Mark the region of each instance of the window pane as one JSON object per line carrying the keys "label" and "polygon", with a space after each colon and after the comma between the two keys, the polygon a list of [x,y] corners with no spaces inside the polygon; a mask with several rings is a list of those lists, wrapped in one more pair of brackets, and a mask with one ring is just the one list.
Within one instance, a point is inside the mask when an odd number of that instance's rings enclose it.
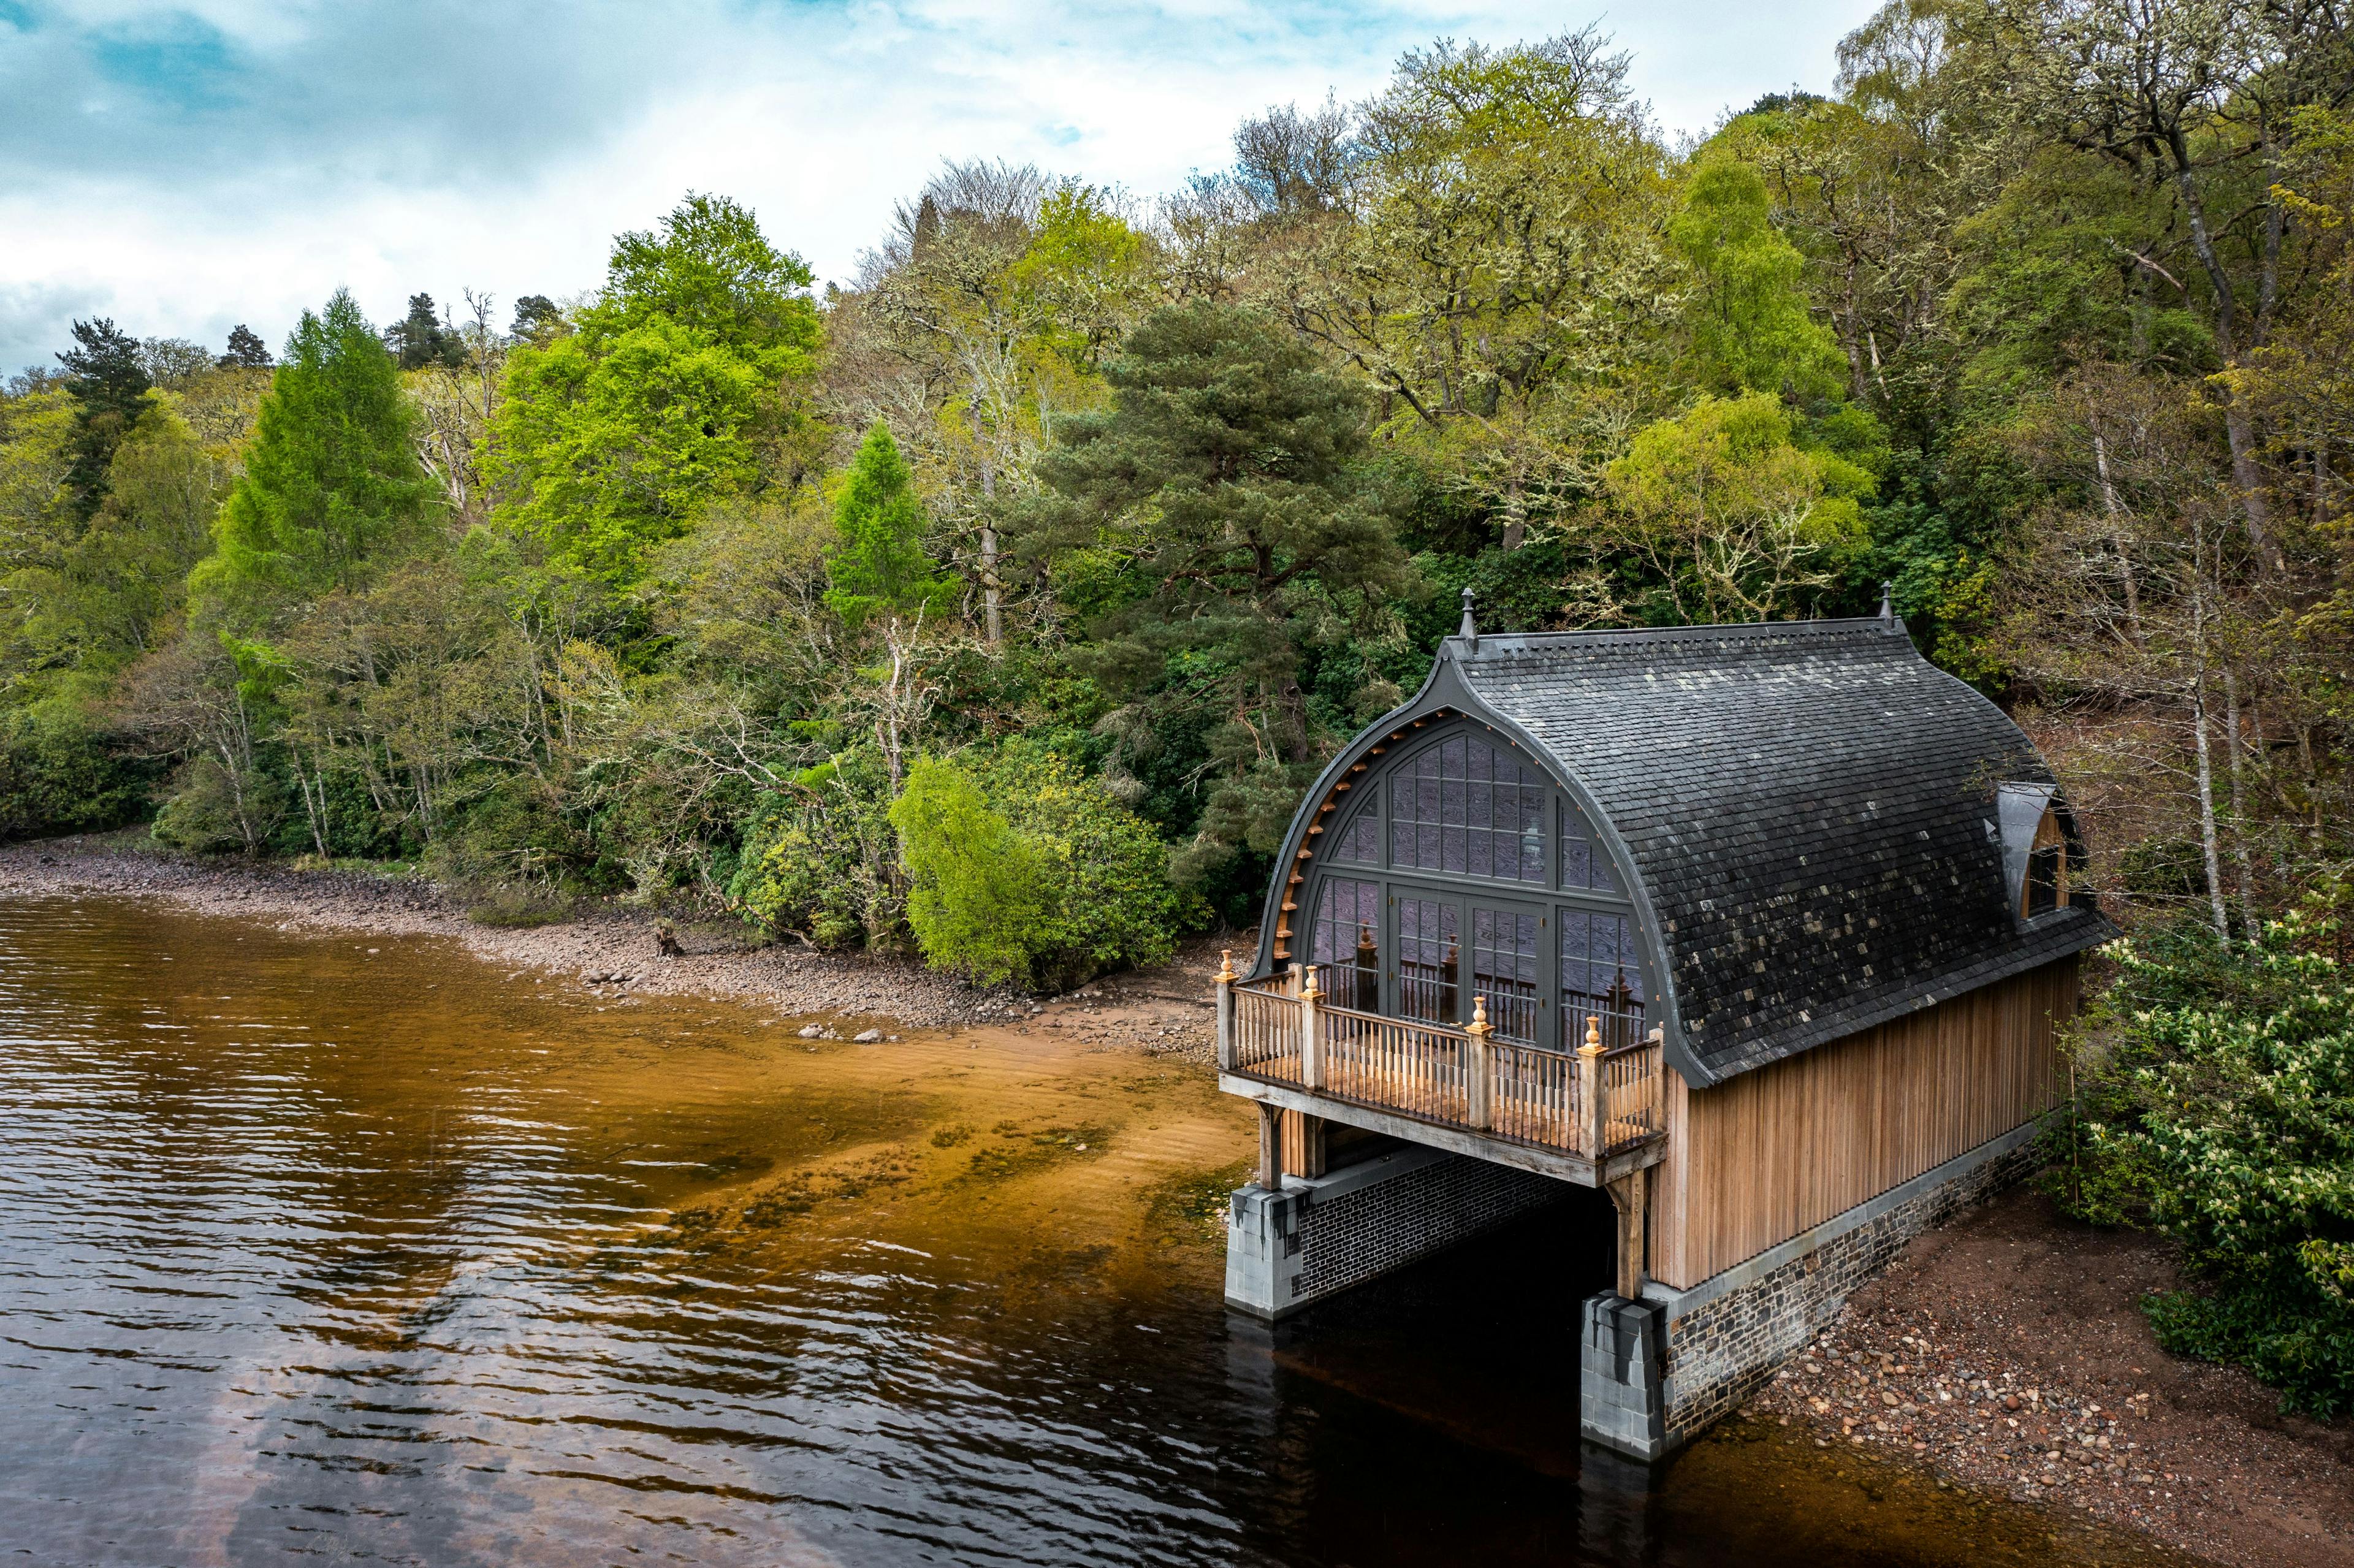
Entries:
{"label": "window pane", "polygon": [[1352,863],[1379,864],[1379,802],[1376,788],[1368,786],[1352,792],[1359,796],[1354,812],[1338,836],[1338,841],[1332,852],[1333,859]]}
{"label": "window pane", "polygon": [[1621,891],[1611,870],[1608,856],[1603,852],[1583,815],[1573,803],[1564,800],[1560,811],[1562,848],[1562,885],[1613,893]]}
{"label": "window pane", "polygon": [[1329,877],[1320,885],[1311,928],[1309,959],[1319,967],[1319,986],[1335,1005],[1370,1011],[1378,1010],[1380,888],[1375,882]]}
{"label": "window pane", "polygon": [[1571,1050],[1584,1044],[1589,1016],[1596,1019],[1605,1047],[1614,1048],[1638,1041],[1647,1032],[1644,998],[1633,923],[1624,916],[1562,910],[1559,954],[1563,1045]]}
{"label": "window pane", "polygon": [[1495,1037],[1521,1044],[1533,1044],[1537,1037],[1539,986],[1539,919],[1535,915],[1476,908],[1473,912],[1473,995],[1486,997],[1488,1020]]}
{"label": "window pane", "polygon": [[1414,1020],[1451,1022],[1458,1020],[1458,939],[1456,911],[1453,905],[1435,900],[1398,899],[1398,977],[1401,1015]]}
{"label": "window pane", "polygon": [[1543,814],[1550,793],[1542,773],[1508,750],[1475,737],[1457,736],[1424,749],[1399,776],[1412,782],[1394,791],[1392,859],[1400,866],[1513,881],[1543,881],[1546,874]]}

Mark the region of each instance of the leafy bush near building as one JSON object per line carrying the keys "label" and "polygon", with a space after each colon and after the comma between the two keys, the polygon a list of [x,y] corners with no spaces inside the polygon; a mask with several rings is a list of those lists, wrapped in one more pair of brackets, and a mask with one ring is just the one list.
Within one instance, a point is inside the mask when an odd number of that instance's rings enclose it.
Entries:
{"label": "leafy bush near building", "polygon": [[1166,873],[1167,851],[1150,827],[1062,757],[1043,749],[1011,747],[973,772],[949,759],[923,759],[912,769],[906,791],[891,812],[910,878],[908,919],[928,961],[987,982],[1011,980],[1039,989],[1066,989],[1109,969],[1165,959],[1171,949],[1178,902]]}
{"label": "leafy bush near building", "polygon": [[2354,987],[2336,959],[2313,948],[2328,934],[2327,921],[2293,914],[2251,941],[2224,946],[2205,925],[2186,921],[2150,929],[2119,949],[2120,976],[2085,1021],[2098,1059],[2081,1062],[2074,1102],[2054,1119],[2051,1179],[2065,1207],[2095,1223],[2147,1224],[2178,1240],[2198,1288],[2150,1297],[2145,1308],[2169,1351],[2243,1366],[2282,1392],[2286,1405],[2326,1416],[2354,1409]]}

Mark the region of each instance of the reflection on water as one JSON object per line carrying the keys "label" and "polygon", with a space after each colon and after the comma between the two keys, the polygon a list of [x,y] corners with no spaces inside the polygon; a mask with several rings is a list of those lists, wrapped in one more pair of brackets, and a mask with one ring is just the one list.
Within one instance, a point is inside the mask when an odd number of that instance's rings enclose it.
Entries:
{"label": "reflection on water", "polygon": [[1248,1128],[1197,1070],[991,1031],[880,1046],[811,1045],[753,1010],[694,1001],[614,1004],[426,942],[300,934],[101,901],[0,901],[0,1548],[40,1564],[1171,1563],[1214,1564],[1884,1563],[2118,1560],[2112,1543],[2052,1536],[2039,1515],[1965,1505],[1764,1433],[1702,1444],[1664,1478],[1577,1456],[1571,1325],[1601,1253],[1575,1203],[1270,1332],[1224,1312],[1210,1208]]}

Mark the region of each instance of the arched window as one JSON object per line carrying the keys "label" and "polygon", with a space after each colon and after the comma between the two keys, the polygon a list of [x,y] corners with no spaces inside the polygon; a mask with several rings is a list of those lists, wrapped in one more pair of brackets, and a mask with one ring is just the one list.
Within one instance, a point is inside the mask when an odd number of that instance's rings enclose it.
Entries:
{"label": "arched window", "polygon": [[1597,1019],[1606,1045],[1631,1044],[1646,1033],[1649,988],[1636,918],[1608,851],[1575,803],[1532,760],[1483,726],[1459,720],[1432,724],[1424,736],[1390,736],[1394,756],[1373,752],[1319,810],[1331,828],[1312,836],[1277,931],[1275,955],[1314,963],[1326,1006],[1461,1026],[1480,999],[1497,1041],[1568,1051],[1583,1044],[1589,1017]]}

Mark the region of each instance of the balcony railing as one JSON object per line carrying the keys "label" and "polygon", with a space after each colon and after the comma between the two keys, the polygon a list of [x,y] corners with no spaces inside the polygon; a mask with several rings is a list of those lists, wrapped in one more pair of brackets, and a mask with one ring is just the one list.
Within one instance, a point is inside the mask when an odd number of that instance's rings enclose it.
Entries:
{"label": "balcony railing", "polygon": [[1661,1048],[1657,1032],[1638,1036],[1627,1017],[1588,1019],[1586,1049],[1570,1054],[1492,1039],[1481,1004],[1468,1029],[1387,1016],[1327,1004],[1312,987],[1313,968],[1293,969],[1257,982],[1231,982],[1230,1004],[1221,1007],[1220,1066],[1228,1074],[1599,1162],[1662,1134]]}

